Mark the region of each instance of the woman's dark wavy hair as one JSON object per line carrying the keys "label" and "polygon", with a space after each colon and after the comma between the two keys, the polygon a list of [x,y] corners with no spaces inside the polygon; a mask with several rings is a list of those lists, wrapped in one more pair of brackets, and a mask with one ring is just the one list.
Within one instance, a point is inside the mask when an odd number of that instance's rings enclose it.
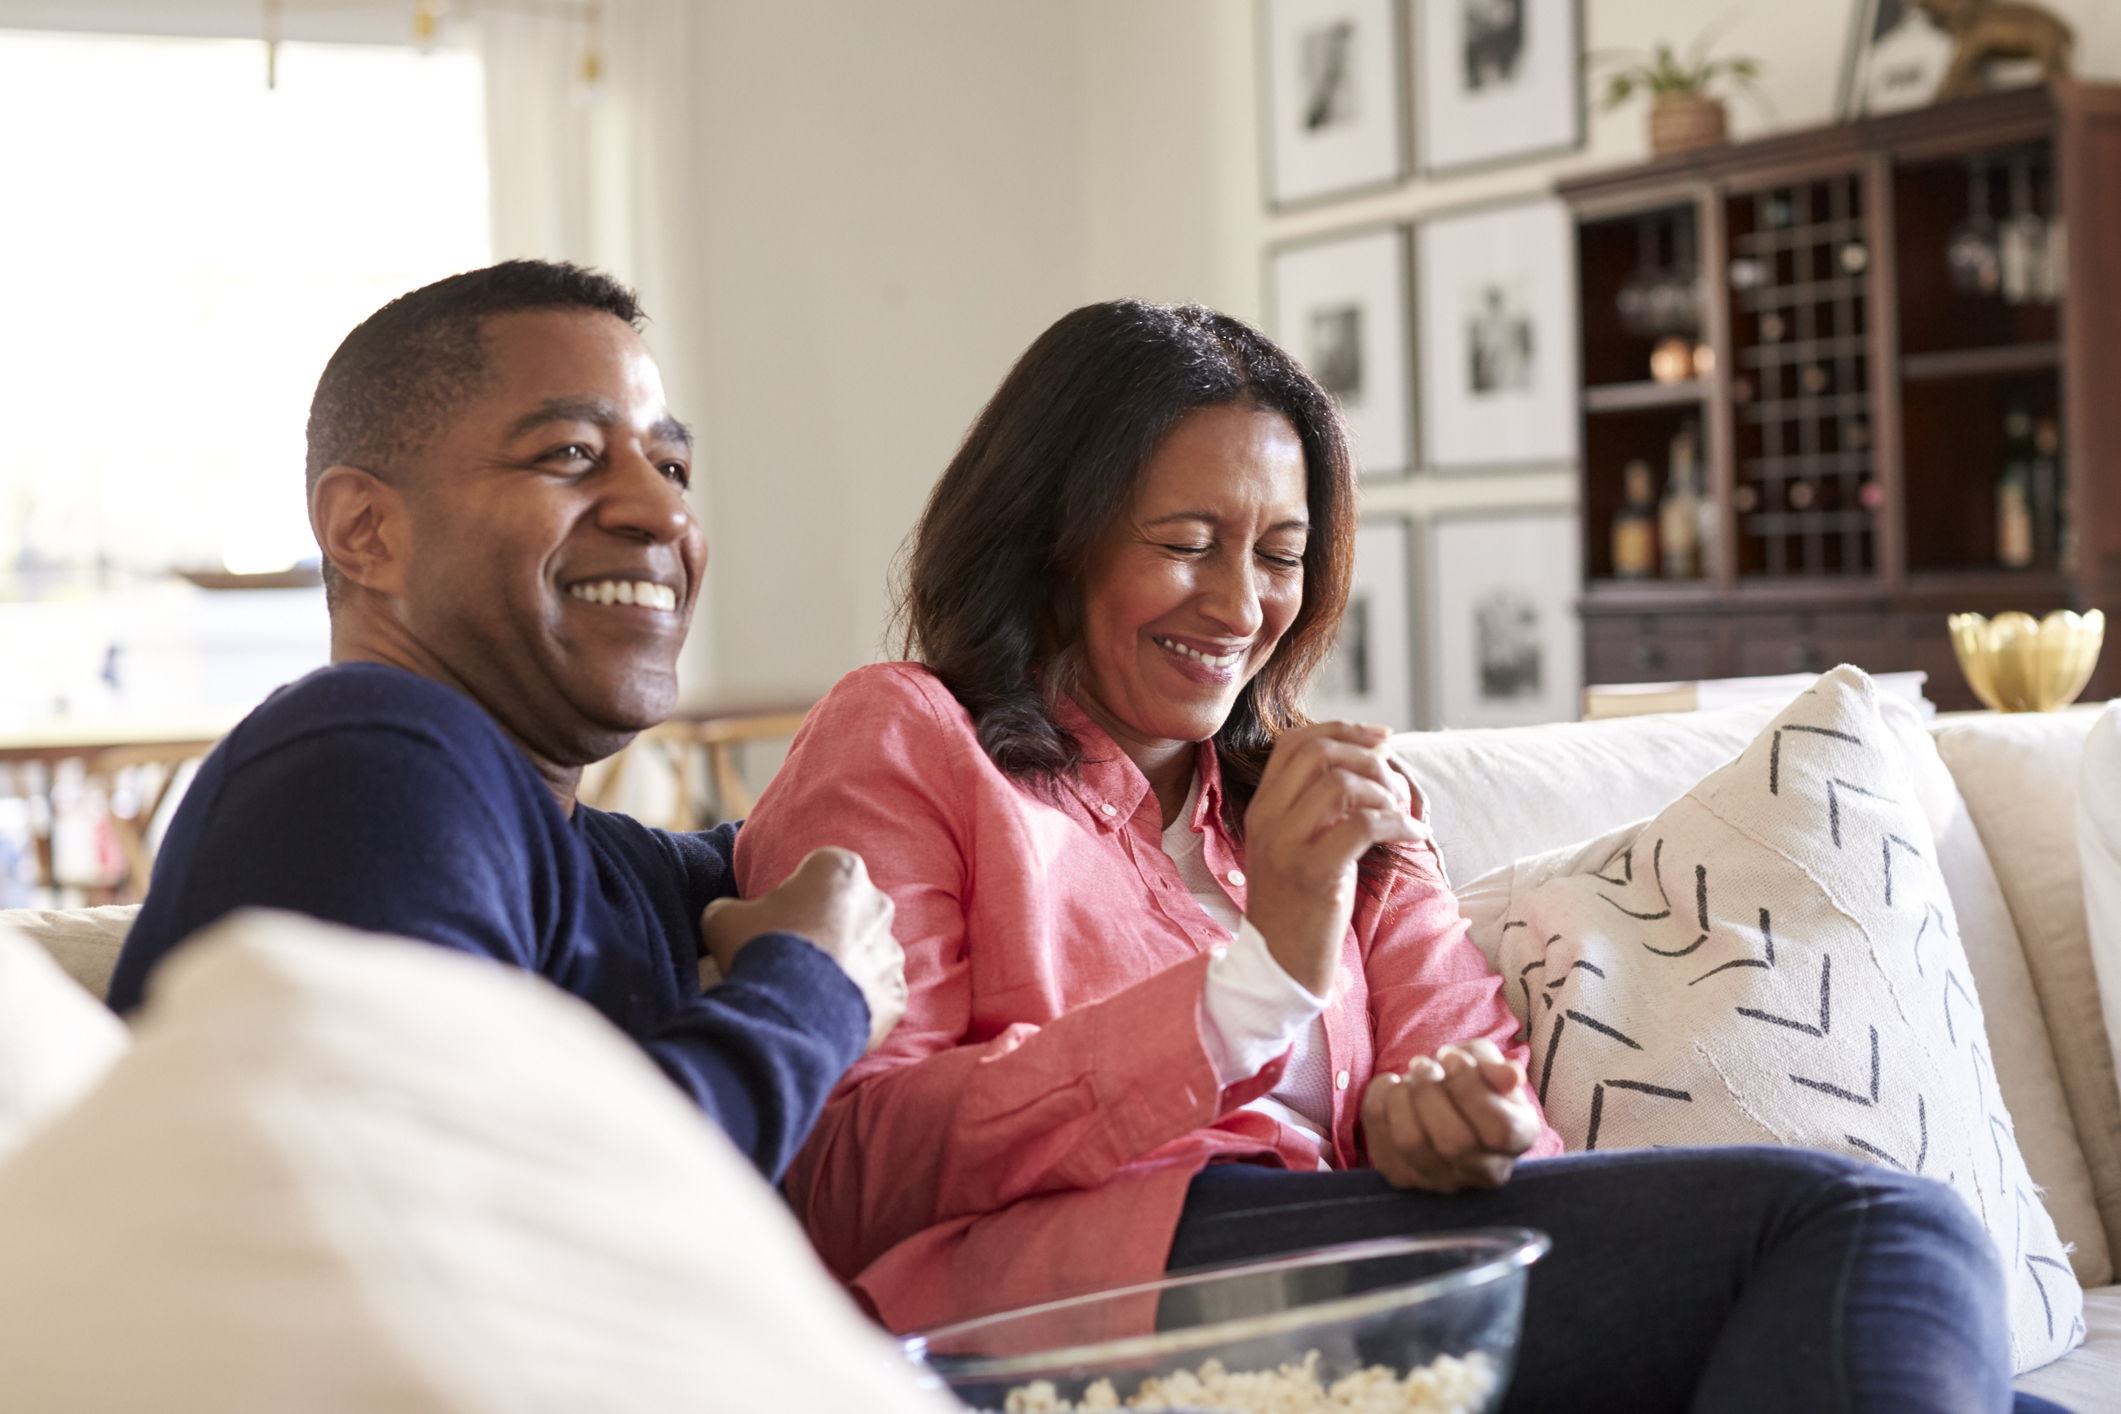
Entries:
{"label": "woman's dark wavy hair", "polygon": [[1331,646],[1350,590],[1357,495],[1344,425],[1332,397],[1282,349],[1243,322],[1198,306],[1167,306],[1124,300],[1078,308],[1048,328],[1011,369],[933,491],[906,555],[898,607],[902,654],[926,664],[969,710],[985,752],[1004,772],[1027,785],[1048,790],[1082,764],[1082,747],[1055,719],[1055,702],[1073,686],[1082,619],[1079,584],[1104,533],[1130,507],[1154,452],[1182,417],[1198,409],[1238,405],[1279,413],[1298,433],[1307,469],[1309,522],[1301,605],[1273,654],[1244,690],[1214,740],[1224,781],[1225,825],[1241,838],[1243,817],[1278,734],[1307,723],[1300,694]]}

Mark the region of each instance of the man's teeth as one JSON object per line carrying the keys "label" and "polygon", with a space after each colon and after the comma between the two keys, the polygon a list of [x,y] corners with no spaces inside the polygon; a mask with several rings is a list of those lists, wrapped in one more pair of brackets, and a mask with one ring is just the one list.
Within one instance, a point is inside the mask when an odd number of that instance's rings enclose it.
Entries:
{"label": "man's teeth", "polygon": [[1242,655],[1242,650],[1235,650],[1223,655],[1210,655],[1170,639],[1159,637],[1153,640],[1168,650],[1190,657],[1207,665],[1220,668],[1234,666]]}
{"label": "man's teeth", "polygon": [[646,581],[634,582],[605,580],[607,581],[578,583],[570,586],[568,591],[572,597],[589,602],[607,605],[615,603],[635,605],[668,611],[677,608],[677,593],[674,588]]}

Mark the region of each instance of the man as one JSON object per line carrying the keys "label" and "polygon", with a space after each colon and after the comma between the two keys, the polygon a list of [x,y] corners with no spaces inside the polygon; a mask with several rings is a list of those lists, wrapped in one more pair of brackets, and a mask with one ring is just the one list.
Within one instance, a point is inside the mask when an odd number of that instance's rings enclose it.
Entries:
{"label": "man", "polygon": [[[676,701],[675,663],[699,590],[707,545],[682,495],[691,474],[690,435],[669,413],[632,294],[602,276],[570,266],[520,260],[448,278],[392,301],[347,337],[321,376],[308,423],[310,518],[325,560],[334,664],[276,692],[211,753],[169,827],[147,902],[116,966],[108,999],[120,1011],[135,1007],[156,961],[198,928],[242,905],[274,906],[491,957],[542,975],[586,1000],[632,1037],[773,1178],[779,1177],[845,1069],[893,1026],[904,1008],[903,958],[890,934],[891,906],[851,853],[821,849],[769,895],[739,903],[729,865],[735,826],[692,836],[659,831],[576,803],[580,771],[667,716]],[[728,979],[703,995],[697,973],[703,951]]]}

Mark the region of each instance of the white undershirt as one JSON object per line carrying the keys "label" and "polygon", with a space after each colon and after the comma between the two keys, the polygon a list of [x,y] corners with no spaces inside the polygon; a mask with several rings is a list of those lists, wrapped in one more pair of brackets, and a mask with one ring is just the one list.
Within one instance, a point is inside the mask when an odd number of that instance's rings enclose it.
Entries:
{"label": "white undershirt", "polygon": [[1220,1085],[1227,1086],[1254,1075],[1286,1050],[1291,1052],[1284,1074],[1271,1092],[1246,1106],[1309,1132],[1331,1149],[1332,1089],[1327,1042],[1322,1014],[1330,999],[1319,997],[1297,982],[1274,959],[1258,929],[1242,917],[1205,862],[1203,836],[1190,827],[1202,787],[1197,773],[1185,804],[1175,821],[1162,832],[1162,844],[1188,891],[1211,918],[1234,935],[1230,945],[1217,950],[1208,970],[1203,996],[1204,1041]]}

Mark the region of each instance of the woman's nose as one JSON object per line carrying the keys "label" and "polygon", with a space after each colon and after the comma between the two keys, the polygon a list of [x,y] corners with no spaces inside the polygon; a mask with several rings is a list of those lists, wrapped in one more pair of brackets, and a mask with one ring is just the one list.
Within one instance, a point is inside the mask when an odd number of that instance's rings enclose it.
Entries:
{"label": "woman's nose", "polygon": [[1227,565],[1215,578],[1202,602],[1203,611],[1235,637],[1249,637],[1259,631],[1263,621],[1262,599],[1256,571],[1247,562]]}

